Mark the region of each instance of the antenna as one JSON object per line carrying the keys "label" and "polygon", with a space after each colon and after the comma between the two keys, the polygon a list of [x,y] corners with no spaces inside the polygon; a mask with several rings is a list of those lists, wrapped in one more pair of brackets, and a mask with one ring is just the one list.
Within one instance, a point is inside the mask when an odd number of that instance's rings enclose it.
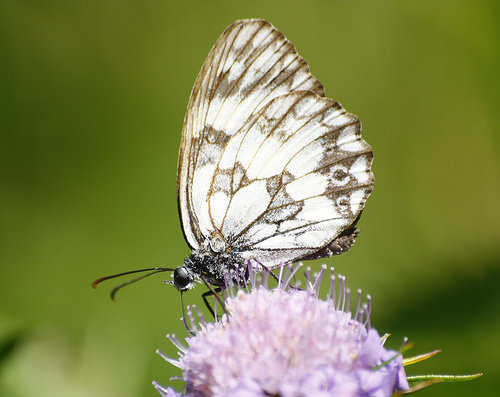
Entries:
{"label": "antenna", "polygon": [[115,296],[118,290],[122,288],[145,278],[157,273],[169,271],[173,271],[176,270],[172,268],[168,268],[154,267],[156,268],[151,268],[129,271],[108,276],[102,277],[96,280],[92,283],[92,287],[95,288],[102,282],[107,280],[112,279],[131,274],[142,272],[149,272],[133,279],[129,280],[117,285],[111,290],[110,295],[112,300],[115,300]]}

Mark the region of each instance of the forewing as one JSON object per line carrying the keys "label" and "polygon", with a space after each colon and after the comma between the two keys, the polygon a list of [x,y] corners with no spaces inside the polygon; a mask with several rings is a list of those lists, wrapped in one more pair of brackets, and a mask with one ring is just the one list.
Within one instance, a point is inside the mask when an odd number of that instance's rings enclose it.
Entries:
{"label": "forewing", "polygon": [[[227,28],[210,52],[198,76],[190,98],[185,118],[178,163],[178,204],[185,236],[191,248],[196,248],[216,230],[209,205],[210,195],[216,193],[218,183],[213,184],[214,174],[218,164],[227,146],[237,132],[246,124],[249,119],[276,97],[296,91],[307,90],[323,96],[324,92],[321,83],[312,76],[306,63],[297,53],[293,45],[277,30],[269,22],[262,20],[244,20],[236,22]],[[218,207],[225,206],[223,201]]]}
{"label": "forewing", "polygon": [[232,250],[239,252],[247,259],[257,259],[267,266],[273,267],[283,262],[291,262],[314,254],[327,255],[329,250],[325,248],[354,223],[360,214],[373,187],[374,179],[370,168],[373,156],[371,148],[360,136],[361,125],[357,117],[346,112],[338,103],[308,91],[300,91],[281,96],[270,102],[248,121],[228,143],[215,172],[210,188],[209,206],[216,229],[220,230]]}

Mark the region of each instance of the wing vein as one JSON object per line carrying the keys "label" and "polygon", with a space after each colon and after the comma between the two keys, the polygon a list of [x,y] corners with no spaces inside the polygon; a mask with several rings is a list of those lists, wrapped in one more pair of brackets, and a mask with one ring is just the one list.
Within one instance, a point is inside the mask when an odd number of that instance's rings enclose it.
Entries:
{"label": "wing vein", "polygon": [[[235,244],[239,240],[241,236],[253,226],[265,215],[271,211],[287,207],[298,203],[302,203],[309,200],[323,196],[325,193],[307,197],[300,200],[296,200],[282,205],[273,207],[269,207],[264,211],[253,221],[239,233],[233,236],[232,240]],[[354,188],[351,186],[334,190],[330,191],[337,193],[350,190]],[[356,188],[371,188],[372,184],[361,184],[356,186]]]}
{"label": "wing vein", "polygon": [[[266,140],[267,140],[272,133],[281,123],[290,112],[293,107],[302,99],[302,96],[298,96],[300,97],[295,101],[293,106],[289,107],[286,112],[282,115],[280,119],[272,129],[268,133],[255,152],[247,168],[248,169],[251,165],[257,154]],[[221,225],[221,229],[222,229],[229,209],[232,202],[233,196],[231,196],[222,221]],[[241,182],[246,174],[246,169],[241,179],[240,184],[237,190],[241,187]],[[243,139],[240,143],[239,150],[242,147]],[[237,154],[236,156],[235,158],[237,158]],[[234,166],[233,169],[234,171]]]}
{"label": "wing vein", "polygon": [[[312,226],[340,219],[342,219],[342,217],[333,217],[335,218],[331,218],[314,221],[295,227],[291,228],[278,232],[274,233],[272,236],[268,236],[259,240],[255,241],[254,241],[250,244],[253,246],[274,237],[282,235],[298,230],[311,227]],[[243,246],[238,248],[242,249],[240,248],[246,248],[249,246]],[[303,249],[303,247],[297,247],[294,249]],[[316,248],[318,247],[314,247],[312,248]]]}
{"label": "wing vein", "polygon": [[[218,111],[213,120],[214,125],[216,120],[217,120],[224,105],[237,85],[241,80],[247,73],[249,68],[247,67],[244,72],[239,75],[237,79],[232,82],[231,88],[225,95],[224,99],[220,105]],[[253,39],[258,33],[266,25],[261,25],[252,35],[250,39],[246,43],[232,64],[229,68],[224,74],[228,74],[231,69],[236,63],[244,52],[244,51],[250,44]],[[275,32],[271,30],[265,38],[269,37]],[[256,47],[251,54],[252,55],[260,49]],[[256,56],[254,60],[249,64],[252,65],[259,56]],[[275,37],[269,45],[274,42],[277,37]],[[268,47],[266,47],[259,53],[262,53]]]}

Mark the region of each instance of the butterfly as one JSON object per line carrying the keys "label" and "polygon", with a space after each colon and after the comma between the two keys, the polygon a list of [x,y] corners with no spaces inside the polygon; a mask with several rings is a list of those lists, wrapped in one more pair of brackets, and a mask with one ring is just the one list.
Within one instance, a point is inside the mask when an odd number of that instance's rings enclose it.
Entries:
{"label": "butterfly", "polygon": [[205,61],[193,87],[184,121],[178,161],[177,180],[178,207],[184,236],[192,251],[181,267],[143,269],[102,278],[94,282],[94,286],[107,279],[136,272],[151,272],[115,287],[112,294],[125,285],[161,271],[173,271],[173,281],[168,282],[182,292],[192,288],[196,280],[202,280],[210,289],[222,287],[229,276],[239,281],[247,276],[247,262],[253,262],[255,270],[273,269],[285,263],[332,256],[349,250],[358,233],[356,224],[374,185],[372,170],[373,150],[360,136],[361,124],[356,116],[345,111],[339,103],[325,97],[324,89],[320,81],[312,75],[306,62],[282,33],[267,21],[259,19],[238,20],[228,27],[218,39]]}

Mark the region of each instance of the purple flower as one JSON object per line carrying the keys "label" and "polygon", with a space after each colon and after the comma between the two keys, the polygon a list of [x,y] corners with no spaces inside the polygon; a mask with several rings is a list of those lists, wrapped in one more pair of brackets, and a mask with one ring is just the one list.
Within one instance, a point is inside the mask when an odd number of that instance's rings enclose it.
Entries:
{"label": "purple flower", "polygon": [[[165,359],[182,370],[188,396],[259,396],[278,395],[283,397],[302,396],[391,396],[394,391],[409,389],[400,353],[385,349],[380,336],[375,329],[369,327],[369,305],[360,306],[361,292],[358,293],[358,304],[355,315],[348,310],[349,291],[345,287],[345,278],[340,278],[340,287],[336,294],[334,272],[327,300],[320,300],[318,296],[321,274],[309,282],[306,290],[289,288],[288,284],[297,270],[287,267],[280,275],[278,288],[267,289],[267,279],[260,286],[254,275],[251,281],[252,289],[248,292],[230,285],[226,290],[225,301],[227,313],[220,322],[206,323],[200,318],[196,335],[186,339],[187,347],[183,346],[175,337],[168,337],[180,350],[178,360]],[[156,384],[157,388],[163,396],[175,396],[173,389],[166,389]]]}
{"label": "purple flower", "polygon": [[170,387],[166,388],[156,382],[153,382],[153,385],[156,389],[161,395],[163,397],[182,397],[183,395],[172,388]]}

